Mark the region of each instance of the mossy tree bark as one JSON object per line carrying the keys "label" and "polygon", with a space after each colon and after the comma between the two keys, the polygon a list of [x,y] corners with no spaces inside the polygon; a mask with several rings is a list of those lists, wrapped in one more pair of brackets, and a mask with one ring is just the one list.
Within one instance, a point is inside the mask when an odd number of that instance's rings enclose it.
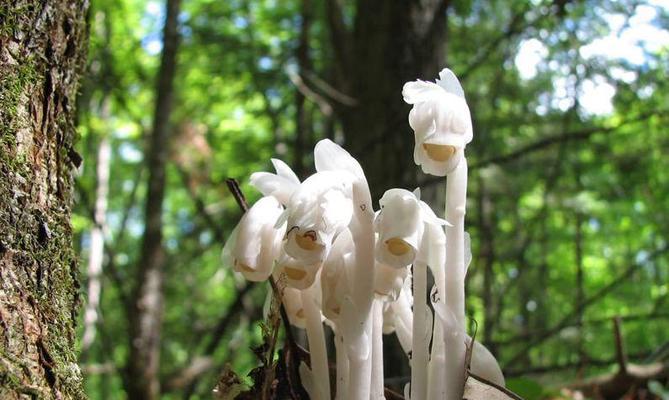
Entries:
{"label": "mossy tree bark", "polygon": [[75,352],[75,321],[79,306],[76,257],[73,251],[70,218],[72,195],[72,171],[82,161],[72,147],[75,136],[74,123],[74,109],[78,78],[85,56],[87,2],[63,0],[39,1],[17,0],[0,4],[0,398],[83,398],[82,381]]}

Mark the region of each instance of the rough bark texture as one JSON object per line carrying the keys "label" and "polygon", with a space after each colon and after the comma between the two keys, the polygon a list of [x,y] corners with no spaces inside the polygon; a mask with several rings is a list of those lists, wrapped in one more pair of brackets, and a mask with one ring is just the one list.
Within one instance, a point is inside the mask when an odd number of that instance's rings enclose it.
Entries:
{"label": "rough bark texture", "polygon": [[75,137],[74,122],[74,108],[78,78],[85,56],[86,29],[85,18],[88,3],[63,0],[41,1],[19,1],[0,4],[0,398],[83,398],[82,379],[75,352],[75,319],[79,306],[76,258],[72,248],[72,232],[69,220],[72,200],[72,169],[82,161],[71,146]]}
{"label": "rough bark texture", "polygon": [[337,0],[328,0],[328,11],[336,64],[337,88],[358,100],[354,106],[336,104],[338,113],[341,119],[347,148],[358,158],[369,178],[373,199],[378,199],[386,189],[415,183],[418,169],[413,162],[413,134],[408,125],[407,119],[410,108],[402,99],[401,92],[404,83],[418,78],[430,80],[436,79],[439,70],[445,66],[446,42],[446,11],[449,1],[440,0],[400,1],[358,0],[353,27],[347,27]]}
{"label": "rough bark texture", "polygon": [[136,399],[157,399],[160,395],[160,382],[159,378],[161,329],[163,314],[163,289],[165,254],[162,242],[162,209],[165,187],[165,171],[169,152],[170,132],[169,118],[171,112],[178,40],[178,20],[180,0],[167,0],[166,7],[167,11],[163,35],[163,49],[157,82],[156,99],[152,131],[148,142],[147,157],[147,164],[149,172],[148,187],[145,206],[145,229],[137,271],[137,283],[133,291],[132,303],[129,311],[130,323],[129,341],[130,351],[127,367],[126,388],[129,398]]}

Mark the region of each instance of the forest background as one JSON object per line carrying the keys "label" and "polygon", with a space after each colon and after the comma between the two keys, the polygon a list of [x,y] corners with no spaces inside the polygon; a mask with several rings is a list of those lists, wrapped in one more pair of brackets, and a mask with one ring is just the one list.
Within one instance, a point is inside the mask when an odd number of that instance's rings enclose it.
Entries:
{"label": "forest background", "polygon": [[[627,357],[636,362],[666,361],[669,336],[668,290],[669,173],[667,124],[669,119],[669,8],[663,0],[579,1],[489,1],[467,0],[438,1],[188,0],[93,0],[88,13],[90,36],[88,58],[77,104],[78,144],[84,162],[78,171],[73,223],[85,301],[78,326],[81,365],[89,398],[118,399],[144,391],[133,382],[138,374],[159,385],[163,398],[208,398],[226,364],[242,376],[259,363],[250,349],[262,343],[262,305],[269,287],[245,283],[220,261],[221,248],[241,214],[224,181],[236,177],[251,203],[260,195],[247,184],[251,172],[270,169],[269,157],[283,158],[304,178],[313,170],[310,152],[318,139],[333,138],[361,160],[376,199],[389,187],[421,188],[436,210],[441,209],[444,194],[411,162],[413,139],[407,121],[409,107],[401,101],[401,84],[417,78],[433,81],[441,67],[449,66],[462,81],[474,120],[474,140],[467,149],[471,166],[467,218],[474,260],[467,276],[467,312],[478,324],[478,338],[497,356],[512,388],[528,399],[554,396],[562,386],[616,369],[616,345],[610,318],[620,316]],[[386,376],[397,385],[407,374],[406,362],[393,337],[387,336]],[[138,352],[129,343],[145,343]]]}

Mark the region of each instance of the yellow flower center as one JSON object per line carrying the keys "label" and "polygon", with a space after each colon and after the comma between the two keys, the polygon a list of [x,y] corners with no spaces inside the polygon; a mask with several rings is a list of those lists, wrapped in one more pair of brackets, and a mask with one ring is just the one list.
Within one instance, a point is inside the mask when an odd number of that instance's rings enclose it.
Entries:
{"label": "yellow flower center", "polygon": [[312,251],[316,250],[321,246],[317,242],[316,233],[313,231],[308,231],[301,235],[296,233],[295,239],[299,247],[303,249],[308,251]]}
{"label": "yellow flower center", "polygon": [[307,274],[305,270],[289,267],[284,267],[284,271],[286,275],[289,279],[298,281],[303,279]]}
{"label": "yellow flower center", "polygon": [[438,162],[442,162],[446,161],[452,157],[456,150],[454,146],[448,145],[444,145],[423,143],[422,146],[427,153],[428,157]]}
{"label": "yellow flower center", "polygon": [[396,256],[401,256],[407,253],[411,250],[411,246],[409,245],[403,240],[399,238],[391,238],[385,242],[388,250],[390,253]]}

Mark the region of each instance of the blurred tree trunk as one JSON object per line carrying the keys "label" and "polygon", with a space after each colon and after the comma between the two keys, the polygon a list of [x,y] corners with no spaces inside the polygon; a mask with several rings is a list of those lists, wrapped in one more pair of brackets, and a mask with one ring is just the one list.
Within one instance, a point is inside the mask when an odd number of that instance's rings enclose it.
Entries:
{"label": "blurred tree trunk", "polygon": [[[401,91],[405,82],[419,78],[433,81],[446,63],[446,12],[450,2],[442,0],[402,1],[357,0],[352,26],[347,25],[346,11],[338,0],[327,0],[326,13],[334,59],[334,87],[355,101],[345,103],[332,98],[332,104],[342,125],[346,148],[359,160],[368,178],[373,199],[379,199],[384,191],[392,187],[409,187],[415,184],[419,169],[413,162],[414,136],[407,122],[410,107],[404,103]],[[409,375],[408,361],[396,340],[386,337],[384,344],[384,363],[385,375],[390,378]],[[394,389],[402,390],[400,385]]]}
{"label": "blurred tree trunk", "polygon": [[34,398],[57,399],[83,398],[82,381],[75,352],[75,323],[79,305],[76,256],[73,251],[70,221],[73,182],[72,172],[82,161],[72,147],[75,136],[74,108],[79,76],[85,59],[87,32],[85,18],[88,3],[57,0],[46,2],[20,0],[12,2],[3,2],[0,11],[0,292],[0,399]]}
{"label": "blurred tree trunk", "polygon": [[355,105],[334,103],[338,115],[342,123],[347,148],[359,159],[370,181],[373,198],[378,199],[385,189],[415,184],[418,169],[413,162],[413,134],[407,122],[410,107],[404,103],[401,92],[404,83],[418,78],[434,80],[446,61],[446,11],[450,1],[443,0],[401,1],[358,0],[353,26],[348,27],[338,0],[327,0],[327,11],[335,59],[335,86],[356,100]]}
{"label": "blurred tree trunk", "polygon": [[[298,88],[295,92],[296,122],[295,150],[293,168],[298,177],[303,178],[305,174],[304,159],[305,150],[310,147],[311,135],[311,123],[308,110],[305,103],[306,97],[304,93]],[[304,73],[312,69],[312,65],[309,53],[310,30],[313,20],[313,8],[310,0],[302,0],[301,7],[301,23],[298,46],[296,52],[299,74],[304,75]]]}
{"label": "blurred tree trunk", "polygon": [[160,364],[160,343],[163,312],[163,289],[165,254],[162,242],[162,209],[165,187],[165,170],[169,152],[170,134],[169,118],[171,113],[173,93],[173,83],[176,66],[177,45],[179,40],[178,23],[180,0],[166,0],[166,18],[163,33],[163,48],[156,90],[156,102],[152,130],[147,142],[146,159],[149,172],[145,208],[145,228],[129,314],[129,344],[130,350],[125,383],[129,398],[136,399],[158,399],[160,394],[159,368]]}

